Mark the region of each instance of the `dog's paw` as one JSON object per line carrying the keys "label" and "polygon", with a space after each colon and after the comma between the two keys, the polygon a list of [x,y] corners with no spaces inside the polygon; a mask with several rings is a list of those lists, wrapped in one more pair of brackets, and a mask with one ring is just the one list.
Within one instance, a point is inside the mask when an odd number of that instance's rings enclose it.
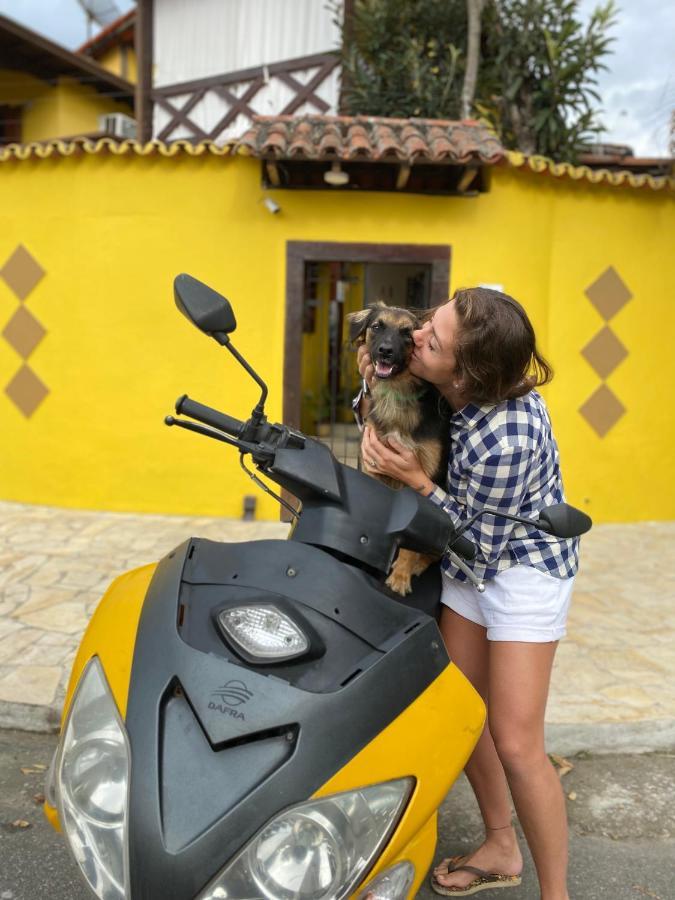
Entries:
{"label": "dog's paw", "polygon": [[386,580],[386,585],[393,591],[403,596],[405,596],[412,592],[411,577],[409,573],[405,572],[398,572],[392,569],[392,571]]}

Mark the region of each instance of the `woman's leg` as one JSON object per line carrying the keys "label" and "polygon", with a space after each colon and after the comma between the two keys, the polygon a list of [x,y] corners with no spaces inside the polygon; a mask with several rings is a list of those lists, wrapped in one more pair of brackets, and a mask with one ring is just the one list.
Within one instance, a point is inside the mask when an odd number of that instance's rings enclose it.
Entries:
{"label": "woman's leg", "polygon": [[568,838],[565,802],[559,779],[545,751],[544,736],[544,717],[552,666],[557,642],[537,643],[495,641],[490,643],[489,686],[489,716],[490,728],[498,756],[504,768],[516,810],[535,864],[540,885],[541,900],[568,900],[566,883]]}
{"label": "woman's leg", "polygon": [[[507,874],[519,874],[522,867],[522,859],[511,823],[512,814],[510,797],[504,770],[497,754],[489,728],[487,724],[467,765],[465,771],[477,799],[486,830],[485,840],[481,847],[467,858],[467,862],[485,870]],[[450,657],[487,703],[489,683],[489,657],[490,649],[485,629],[444,606],[440,627]],[[465,886],[477,877],[467,872],[445,875],[448,866],[441,864],[433,870],[440,883],[446,886]]]}

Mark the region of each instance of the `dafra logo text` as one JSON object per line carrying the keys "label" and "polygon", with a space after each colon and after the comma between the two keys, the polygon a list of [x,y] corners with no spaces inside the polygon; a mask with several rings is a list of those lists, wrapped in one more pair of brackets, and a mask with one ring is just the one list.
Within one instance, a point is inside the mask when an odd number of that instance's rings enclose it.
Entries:
{"label": "dafra logo text", "polygon": [[247,687],[244,682],[237,680],[232,680],[216,690],[211,692],[212,699],[208,704],[208,708],[230,716],[237,719],[244,721],[245,717],[243,712],[236,708],[244,705],[253,697],[253,693]]}

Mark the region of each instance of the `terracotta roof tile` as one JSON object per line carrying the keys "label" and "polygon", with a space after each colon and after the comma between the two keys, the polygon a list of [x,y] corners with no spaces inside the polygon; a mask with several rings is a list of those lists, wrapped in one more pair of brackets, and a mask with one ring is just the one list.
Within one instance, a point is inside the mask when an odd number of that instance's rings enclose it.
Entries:
{"label": "terracotta roof tile", "polygon": [[[324,133],[319,140],[318,151],[321,156],[326,158],[338,156],[341,146],[341,141],[339,133],[334,129],[326,129]],[[312,152],[312,143],[310,139],[306,146],[306,151],[305,156]]]}
{"label": "terracotta roof tile", "polygon": [[[251,149],[240,141],[232,141],[222,145],[209,141],[195,143],[185,140],[178,140],[168,144],[157,141],[142,143],[132,140],[119,141],[108,136],[61,139],[23,144],[0,145],[0,164],[13,164],[28,161],[89,155],[101,155],[151,157],[206,156],[224,157],[253,156]],[[633,173],[629,170],[613,171],[606,169],[591,169],[586,166],[573,166],[567,163],[556,163],[546,158],[535,156],[528,157],[520,153],[507,151],[502,160],[504,166],[525,170],[541,175],[615,188],[649,189],[653,191],[675,192],[675,177]],[[285,140],[282,135],[276,135],[281,141]],[[389,157],[390,151],[385,151]]]}
{"label": "terracotta roof tile", "polygon": [[459,164],[470,162],[495,163],[505,159],[505,151],[497,138],[485,125],[471,120],[461,121],[334,116],[299,116],[255,116],[252,127],[238,140],[234,142],[235,146],[263,158],[323,160],[328,159],[356,160],[440,163]]}
{"label": "terracotta roof tile", "polygon": [[385,160],[391,158],[398,160],[402,158],[402,154],[396,133],[391,126],[384,124],[377,124],[374,129],[374,138],[377,149],[376,156],[376,160]]}
{"label": "terracotta roof tile", "polygon": [[438,159],[443,160],[453,157],[453,145],[446,131],[448,130],[435,125],[429,128],[428,138],[431,155]]}

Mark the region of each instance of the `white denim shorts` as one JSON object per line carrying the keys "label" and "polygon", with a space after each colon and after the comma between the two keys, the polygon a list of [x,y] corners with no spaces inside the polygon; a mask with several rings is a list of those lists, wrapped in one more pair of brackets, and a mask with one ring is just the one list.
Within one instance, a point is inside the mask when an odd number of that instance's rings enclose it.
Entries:
{"label": "white denim shorts", "polygon": [[444,575],[441,600],[447,606],[465,618],[486,628],[488,641],[548,642],[560,640],[566,633],[566,623],[575,577],[561,579],[529,566],[517,565],[504,571],[485,583],[485,591],[481,594],[470,582],[461,582]]}

